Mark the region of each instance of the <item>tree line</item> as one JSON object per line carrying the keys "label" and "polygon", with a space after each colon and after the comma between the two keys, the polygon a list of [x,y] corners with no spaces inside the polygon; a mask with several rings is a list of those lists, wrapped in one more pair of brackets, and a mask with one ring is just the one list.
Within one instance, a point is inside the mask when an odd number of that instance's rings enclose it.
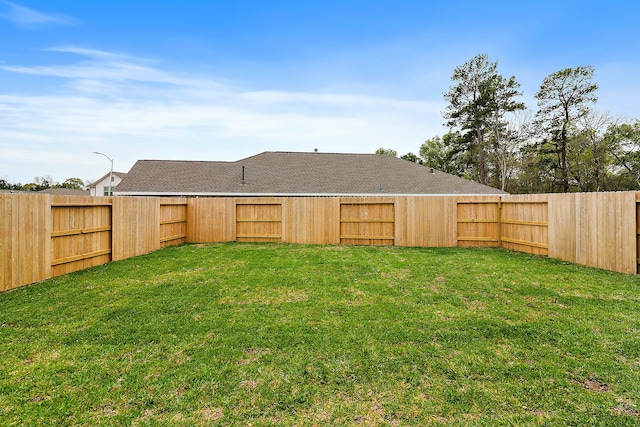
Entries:
{"label": "tree line", "polygon": [[52,188],[82,189],[86,188],[85,183],[79,178],[67,178],[63,183],[55,182],[51,177],[48,176],[44,177],[35,177],[34,181],[26,184],[18,183],[11,183],[4,179],[0,179],[0,190],[27,191],[40,191]]}
{"label": "tree line", "polygon": [[[625,120],[594,110],[593,106],[597,101],[598,84],[593,81],[594,67],[580,66],[557,71],[544,78],[535,97],[538,109],[533,114],[520,99],[523,94],[514,75],[507,79],[498,72],[498,62],[490,60],[487,54],[479,54],[464,64],[455,68],[451,78],[452,84],[444,95],[447,105],[443,115],[448,132],[431,138],[421,145],[418,154],[406,153],[402,158],[514,193],[582,192],[632,190],[640,190],[640,119]],[[380,148],[376,153],[398,156],[396,150]]]}

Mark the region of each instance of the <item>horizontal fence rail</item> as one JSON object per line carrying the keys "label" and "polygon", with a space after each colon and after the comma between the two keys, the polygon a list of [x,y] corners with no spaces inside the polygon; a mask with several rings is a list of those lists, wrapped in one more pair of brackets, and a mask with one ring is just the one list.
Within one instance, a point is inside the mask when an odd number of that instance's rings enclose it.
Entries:
{"label": "horizontal fence rail", "polygon": [[58,196],[34,194],[0,194],[0,291],[5,291],[66,273],[147,253],[169,245],[233,241],[320,244],[391,245],[428,247],[483,246],[498,247],[535,254],[626,273],[638,273],[640,263],[640,193],[632,192],[483,196],[297,197],[207,198],[101,197]]}
{"label": "horizontal fence rail", "polygon": [[395,204],[391,202],[361,202],[342,201],[340,204],[340,243],[346,244],[363,245],[393,245],[395,241],[395,219],[394,208]]}
{"label": "horizontal fence rail", "polygon": [[188,205],[185,199],[178,203],[160,203],[160,243],[161,247],[186,243],[187,239],[187,209]]}
{"label": "horizontal fence rail", "polygon": [[110,200],[101,200],[102,198],[87,197],[70,199],[72,198],[64,197],[53,197],[51,204],[51,275],[56,276],[102,264],[111,261],[112,204]]}

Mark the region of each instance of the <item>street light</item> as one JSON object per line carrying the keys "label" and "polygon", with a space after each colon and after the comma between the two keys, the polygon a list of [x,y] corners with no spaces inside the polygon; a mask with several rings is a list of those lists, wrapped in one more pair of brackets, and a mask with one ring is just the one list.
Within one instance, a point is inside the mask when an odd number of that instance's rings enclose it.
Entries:
{"label": "street light", "polygon": [[109,184],[109,195],[112,196],[113,194],[113,159],[106,155],[106,154],[99,152],[95,151],[92,153],[101,155],[105,157],[111,162],[111,166]]}

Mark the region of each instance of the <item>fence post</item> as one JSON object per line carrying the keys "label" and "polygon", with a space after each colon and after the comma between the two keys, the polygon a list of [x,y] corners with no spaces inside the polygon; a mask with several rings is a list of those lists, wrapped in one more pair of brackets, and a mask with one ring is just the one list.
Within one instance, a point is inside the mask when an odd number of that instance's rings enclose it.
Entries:
{"label": "fence post", "polygon": [[498,247],[502,248],[502,200],[502,196],[499,196],[499,198],[497,206],[497,219],[498,237],[497,235],[498,241]]}

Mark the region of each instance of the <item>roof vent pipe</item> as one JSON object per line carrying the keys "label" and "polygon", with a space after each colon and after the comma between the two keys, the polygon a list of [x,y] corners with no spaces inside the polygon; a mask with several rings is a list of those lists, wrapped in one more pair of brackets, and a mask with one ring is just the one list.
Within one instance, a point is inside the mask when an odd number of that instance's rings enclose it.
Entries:
{"label": "roof vent pipe", "polygon": [[430,168],[430,173],[433,174],[434,173],[434,169],[432,168]]}
{"label": "roof vent pipe", "polygon": [[314,152],[317,153],[318,151],[317,147],[316,149],[315,147]]}
{"label": "roof vent pipe", "polygon": [[243,164],[242,169],[242,178],[241,185],[245,186],[244,185],[246,184],[245,179],[245,167]]}

